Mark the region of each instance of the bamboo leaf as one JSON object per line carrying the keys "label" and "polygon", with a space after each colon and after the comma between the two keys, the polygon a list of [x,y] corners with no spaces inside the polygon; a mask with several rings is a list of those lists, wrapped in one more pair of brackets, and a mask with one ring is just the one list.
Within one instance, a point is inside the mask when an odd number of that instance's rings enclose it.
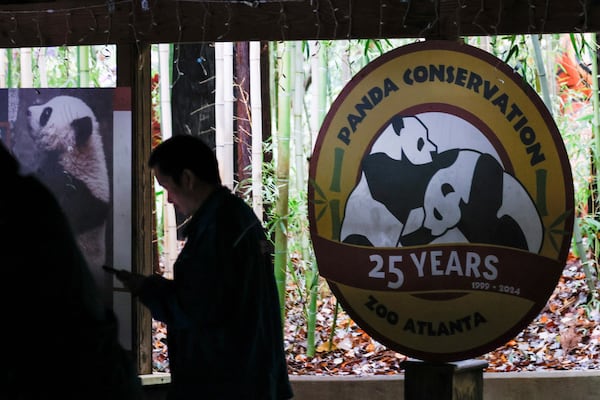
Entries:
{"label": "bamboo leaf", "polygon": [[316,218],[317,221],[319,221],[323,216],[327,210],[328,208],[328,206],[325,206],[318,214]]}
{"label": "bamboo leaf", "polygon": [[549,235],[549,239],[553,248],[555,251],[559,251],[559,249],[557,244],[553,236],[554,235]]}
{"label": "bamboo leaf", "polygon": [[515,46],[512,46],[505,59],[504,62],[508,63],[513,56],[514,55],[518,55],[518,50],[519,52],[518,46],[514,45]]}
{"label": "bamboo leaf", "polygon": [[568,216],[572,214],[572,210],[567,210],[558,217],[557,218],[550,226],[552,228],[564,222]]}
{"label": "bamboo leaf", "polygon": [[321,189],[317,183],[312,179],[309,179],[309,182],[320,197],[326,200],[327,200],[327,198],[325,194]]}

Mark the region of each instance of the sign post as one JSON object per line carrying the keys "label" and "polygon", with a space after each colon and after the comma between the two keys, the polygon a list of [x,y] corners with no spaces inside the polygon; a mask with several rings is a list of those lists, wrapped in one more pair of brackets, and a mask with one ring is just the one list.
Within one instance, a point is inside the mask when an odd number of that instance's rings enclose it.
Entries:
{"label": "sign post", "polygon": [[447,363],[432,363],[409,359],[401,364],[405,368],[404,395],[404,400],[427,400],[431,399],[442,400],[483,400],[483,370],[488,366],[487,362],[480,360],[470,360]]}

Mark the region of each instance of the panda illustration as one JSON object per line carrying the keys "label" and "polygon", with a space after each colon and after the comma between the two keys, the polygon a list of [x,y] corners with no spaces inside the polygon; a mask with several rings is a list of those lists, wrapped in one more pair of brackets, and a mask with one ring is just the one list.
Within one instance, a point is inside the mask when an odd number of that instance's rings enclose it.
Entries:
{"label": "panda illustration", "polygon": [[57,198],[69,221],[84,255],[93,271],[105,263],[106,253],[105,236],[110,197],[110,191],[106,160],[98,122],[93,111],[83,100],[73,96],[61,95],[53,98],[44,104],[30,106],[27,110],[27,116],[29,133],[42,156],[36,175],[47,185]]}
{"label": "panda illustration", "polygon": [[449,148],[441,152],[431,139],[427,128],[417,116],[396,116],[376,139],[369,153],[362,159],[360,180],[347,199],[339,240],[349,244],[379,247],[398,247],[442,243],[482,243],[507,246],[536,253],[540,250],[543,239],[543,226],[535,205],[526,190],[516,178],[506,172],[498,160],[489,154],[469,149]]}
{"label": "panda illustration", "polygon": [[422,226],[424,215],[423,205],[425,190],[430,177],[439,169],[451,164],[456,156],[456,152],[444,152],[443,157],[438,154],[436,145],[430,140],[428,130],[418,117],[396,115],[376,139],[371,147],[370,152],[362,159],[360,180],[349,196],[345,208],[344,218],[341,225],[340,238],[343,243],[380,247],[398,247],[401,236],[406,235]]}
{"label": "panda illustration", "polygon": [[463,149],[459,153],[457,159],[451,166],[439,170],[430,180],[426,189],[424,207],[425,215],[420,242],[429,243],[472,242],[483,243],[513,247],[536,253],[540,250],[543,240],[543,226],[534,202],[518,180],[506,172],[495,158],[487,154],[472,150]]}

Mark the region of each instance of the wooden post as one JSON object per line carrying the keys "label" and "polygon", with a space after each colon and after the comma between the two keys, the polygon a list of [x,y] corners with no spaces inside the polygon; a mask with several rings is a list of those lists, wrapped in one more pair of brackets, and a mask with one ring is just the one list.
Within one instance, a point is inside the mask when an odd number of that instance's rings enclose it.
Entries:
{"label": "wooden post", "polygon": [[[152,236],[154,216],[153,212],[154,194],[152,177],[147,162],[151,149],[151,67],[150,63],[151,47],[149,42],[117,46],[117,85],[131,87],[132,109],[132,239],[132,271],[150,276],[153,272],[153,245]],[[133,342],[137,365],[139,375],[152,373],[152,320],[150,312],[137,301],[132,304],[132,317],[134,337]]]}
{"label": "wooden post", "polygon": [[404,400],[483,400],[483,371],[489,363],[481,360],[468,360],[450,363],[433,363],[410,359],[401,363],[405,370],[404,395]]}

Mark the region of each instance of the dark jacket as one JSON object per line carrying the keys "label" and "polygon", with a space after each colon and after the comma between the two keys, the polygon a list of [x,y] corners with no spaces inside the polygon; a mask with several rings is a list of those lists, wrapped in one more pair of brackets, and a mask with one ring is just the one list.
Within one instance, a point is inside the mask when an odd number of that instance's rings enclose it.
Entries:
{"label": "dark jacket", "polygon": [[224,187],[213,193],[195,214],[185,228],[187,240],[174,265],[174,280],[168,280],[157,275],[145,279],[139,298],[151,311],[154,318],[167,324],[168,347],[172,384],[171,399],[255,399],[276,400],[292,398],[283,348],[283,330],[269,247],[261,224],[250,207]]}
{"label": "dark jacket", "polygon": [[18,175],[15,163],[0,144],[0,178],[4,190],[0,199],[0,250],[2,262],[3,287],[0,294],[4,320],[2,357],[5,361],[0,376],[0,399],[96,399],[133,400],[142,398],[142,388],[131,357],[118,342],[117,321],[112,311],[103,304],[98,290],[65,216],[53,195],[35,177]]}

